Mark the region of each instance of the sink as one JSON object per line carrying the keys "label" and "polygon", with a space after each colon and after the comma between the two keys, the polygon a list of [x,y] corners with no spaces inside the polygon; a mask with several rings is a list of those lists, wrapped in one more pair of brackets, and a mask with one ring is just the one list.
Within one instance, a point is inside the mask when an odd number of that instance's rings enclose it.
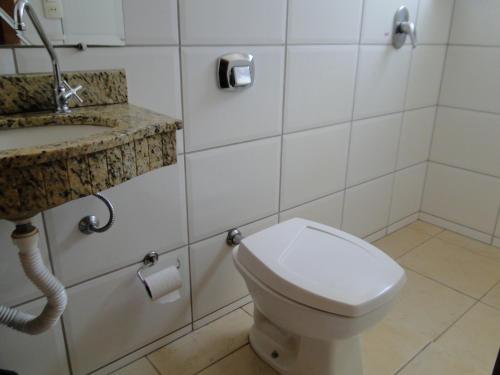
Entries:
{"label": "sink", "polygon": [[24,148],[28,148],[36,147],[81,139],[92,135],[111,132],[112,128],[101,126],[80,124],[68,125],[57,124],[37,127],[0,129],[0,151]]}
{"label": "sink", "polygon": [[0,218],[14,221],[30,218],[38,213],[76,199],[106,190],[152,170],[176,163],[176,130],[183,126],[180,121],[152,111],[126,103],[101,105],[74,108],[70,114],[58,114],[51,112],[37,112],[0,115]]}

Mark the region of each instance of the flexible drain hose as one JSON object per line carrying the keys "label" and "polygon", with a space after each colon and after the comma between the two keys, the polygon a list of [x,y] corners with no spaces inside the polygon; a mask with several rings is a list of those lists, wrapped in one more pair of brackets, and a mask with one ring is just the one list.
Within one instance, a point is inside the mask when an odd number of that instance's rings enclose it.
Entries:
{"label": "flexible drain hose", "polygon": [[38,245],[38,240],[39,234],[37,229],[33,227],[32,231],[27,235],[17,238],[13,233],[13,239],[19,250],[19,257],[24,271],[26,275],[47,298],[47,302],[42,312],[37,316],[32,315],[13,308],[0,305],[0,324],[5,325],[21,332],[34,335],[42,333],[54,326],[58,321],[65,309],[67,304],[67,296],[64,287],[52,274],[45,266]]}

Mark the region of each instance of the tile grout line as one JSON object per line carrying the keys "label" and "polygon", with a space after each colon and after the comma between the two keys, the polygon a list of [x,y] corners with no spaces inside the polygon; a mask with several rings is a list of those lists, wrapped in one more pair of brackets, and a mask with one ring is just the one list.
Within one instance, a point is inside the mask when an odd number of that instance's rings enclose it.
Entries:
{"label": "tile grout line", "polygon": [[443,84],[446,70],[448,54],[450,38],[454,19],[456,0],[453,0],[452,10],[451,15],[450,22],[447,39],[443,64],[441,71],[441,77],[439,87],[439,91],[435,110],[434,119],[431,136],[431,140],[429,148],[427,155],[427,163],[424,179],[423,189],[420,204],[420,211],[423,207],[425,194],[428,181],[429,167],[430,160],[431,158],[431,154],[434,142],[437,120],[443,87]]}
{"label": "tile grout line", "polygon": [[178,43],[179,78],[180,80],[180,94],[181,110],[183,125],[182,133],[183,135],[183,153],[182,155],[184,163],[183,173],[184,175],[184,192],[185,196],[184,199],[186,214],[186,222],[187,250],[189,282],[190,299],[191,331],[194,329],[194,311],[193,294],[192,281],[191,260],[190,231],[188,193],[187,162],[186,134],[185,131],[185,113],[184,94],[182,54],[181,28],[180,5],[180,0],[177,0],[176,4],[177,6],[177,21]]}
{"label": "tile grout line", "polygon": [[457,169],[463,171],[474,174],[479,175],[496,179],[500,179],[500,175],[495,175],[484,172],[471,169],[443,162],[435,160],[430,159],[428,162],[451,168]]}
{"label": "tile grout line", "polygon": [[432,340],[428,342],[420,349],[406,362],[401,365],[394,373],[394,375],[398,375],[403,370],[417,357],[422,353],[430,346],[432,345]]}
{"label": "tile grout line", "polygon": [[[65,356],[70,375],[74,374],[70,353],[68,342],[68,334],[66,331],[65,319],[64,314],[59,319],[61,326],[61,332],[63,337],[63,341],[65,348]],[[56,277],[55,272],[54,262],[52,254],[51,245],[49,239],[46,221],[45,218],[45,212],[41,212],[41,219],[43,228],[46,247],[50,265],[50,270],[52,274]],[[43,295],[37,299],[45,299],[47,296]],[[66,287],[64,288],[67,294]]]}
{"label": "tile grout line", "polygon": [[[406,78],[405,92],[403,98],[403,110],[407,107],[408,96],[410,85],[410,80],[414,62],[415,47],[410,50],[411,54],[407,73]],[[403,131],[403,127],[406,116],[405,112],[403,112],[400,120],[399,127],[398,138],[396,150],[396,157],[394,163],[394,170],[396,170],[400,156],[402,135]],[[391,219],[391,213],[393,208],[394,194],[396,182],[396,174],[395,172],[391,185],[391,198],[389,203],[388,218],[387,216],[386,226],[389,227]],[[420,1],[419,3],[415,20],[417,23],[420,13]],[[406,48],[406,44],[401,48]]]}
{"label": "tile grout line", "polygon": [[412,362],[418,355],[422,353],[429,347],[433,344],[435,343],[454,326],[471,310],[477,305],[481,302],[477,300],[469,307],[446,328],[438,335],[427,343],[424,348],[423,348],[417,353],[398,370],[395,374],[396,375],[398,374]]}
{"label": "tile grout line", "polygon": [[402,264],[398,263],[402,267],[415,273],[444,287],[446,288],[454,291],[479,303],[479,299],[470,295],[466,294],[466,293],[448,285],[428,275],[426,275],[418,271],[407,265]]}
{"label": "tile grout line", "polygon": [[283,164],[284,158],[284,151],[285,121],[286,99],[287,75],[288,51],[288,36],[289,6],[290,0],[287,0],[286,4],[285,15],[285,38],[283,64],[283,83],[282,92],[281,115],[281,122],[280,145],[280,158],[279,163],[278,186],[278,223],[280,220],[280,216],[282,201],[283,191],[282,193],[283,185],[283,172],[284,168]]}
{"label": "tile grout line", "polygon": [[213,362],[207,366],[195,372],[193,375],[195,375],[199,374],[213,366],[218,363],[229,357],[245,347],[249,345],[249,340],[247,335],[246,342],[246,343],[240,346]]}
{"label": "tile grout line", "polygon": [[[228,303],[221,307],[216,310],[202,316],[195,320],[193,320],[193,323],[198,322],[213,315],[230,306],[234,304],[236,304],[245,298],[246,298],[251,295],[250,294],[246,294],[246,295],[242,297]],[[195,331],[210,324],[211,323],[216,321],[242,308],[242,307],[246,305],[247,304],[237,307],[232,310],[228,311],[224,313],[218,317],[203,324],[199,326],[195,329],[192,331]],[[249,302],[246,304],[250,303],[252,302]]]}
{"label": "tile grout line", "polygon": [[439,104],[440,108],[441,107],[452,109],[465,111],[477,113],[482,114],[486,114],[496,116],[500,116],[500,112],[495,112],[491,111],[483,110],[467,107],[463,107],[446,104]]}
{"label": "tile grout line", "polygon": [[[456,225],[465,229],[471,230],[471,231],[488,236],[491,236],[491,234],[482,231],[463,224],[461,224],[434,214],[424,211],[421,210],[420,213],[439,219],[448,223]],[[479,240],[471,236],[465,235],[458,232],[454,230],[445,228],[445,230],[447,230],[451,232],[456,233],[464,237],[466,237],[482,243],[487,244],[486,242],[482,241]]]}
{"label": "tile grout line", "polygon": [[344,220],[346,200],[347,190],[347,181],[349,169],[349,160],[351,151],[352,139],[352,134],[354,121],[354,117],[356,105],[356,96],[358,85],[358,78],[360,67],[361,43],[363,28],[363,22],[365,10],[366,5],[365,0],[362,0],[361,8],[360,23],[357,47],[357,51],[355,71],[353,88],[352,103],[351,114],[349,124],[349,130],[346,154],[346,158],[344,180],[344,188],[343,192],[341,212],[340,229],[342,229],[344,225]]}
{"label": "tile grout line", "polygon": [[153,361],[152,362],[149,358],[149,355],[145,355],[145,356],[141,358],[145,358],[147,362],[151,365],[157,374],[158,375],[163,375],[161,371],[157,368]]}

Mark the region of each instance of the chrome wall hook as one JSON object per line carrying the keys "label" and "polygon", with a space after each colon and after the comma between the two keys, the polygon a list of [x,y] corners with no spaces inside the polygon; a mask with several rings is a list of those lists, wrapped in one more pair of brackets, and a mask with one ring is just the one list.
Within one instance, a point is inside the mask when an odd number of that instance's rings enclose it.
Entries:
{"label": "chrome wall hook", "polygon": [[100,233],[105,232],[111,228],[115,221],[115,213],[114,208],[110,201],[97,192],[94,196],[99,199],[105,204],[108,209],[109,213],[109,218],[107,223],[103,227],[99,227],[99,220],[96,216],[92,215],[86,216],[80,220],[79,225],[79,231],[85,234]]}

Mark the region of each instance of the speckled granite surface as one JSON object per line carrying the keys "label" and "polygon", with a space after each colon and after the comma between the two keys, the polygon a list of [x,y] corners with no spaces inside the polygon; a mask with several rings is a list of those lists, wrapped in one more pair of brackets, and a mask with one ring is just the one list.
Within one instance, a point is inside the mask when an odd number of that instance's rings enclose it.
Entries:
{"label": "speckled granite surface", "polygon": [[[182,127],[181,121],[126,103],[75,108],[70,114],[58,114],[51,112],[23,113],[0,116],[0,137],[10,129],[15,128],[54,125],[59,126],[77,124],[82,126],[89,125],[109,127],[109,132],[95,134],[75,140],[34,147],[0,150],[0,219],[16,220],[31,217],[37,213],[75,199],[105,190],[151,170],[176,163],[176,130]],[[4,108],[4,103],[0,102],[0,108]],[[87,96],[82,94],[87,102]]]}
{"label": "speckled granite surface", "polygon": [[[0,75],[0,114],[8,114],[46,110],[51,110],[54,108],[53,89],[53,74],[41,73],[39,74],[5,75]],[[70,101],[70,107],[124,103],[128,102],[126,76],[124,70],[112,70],[108,71],[70,72],[63,73],[63,77],[74,87],[81,84],[84,88],[80,93],[85,99],[84,104],[79,104],[74,101]]]}

